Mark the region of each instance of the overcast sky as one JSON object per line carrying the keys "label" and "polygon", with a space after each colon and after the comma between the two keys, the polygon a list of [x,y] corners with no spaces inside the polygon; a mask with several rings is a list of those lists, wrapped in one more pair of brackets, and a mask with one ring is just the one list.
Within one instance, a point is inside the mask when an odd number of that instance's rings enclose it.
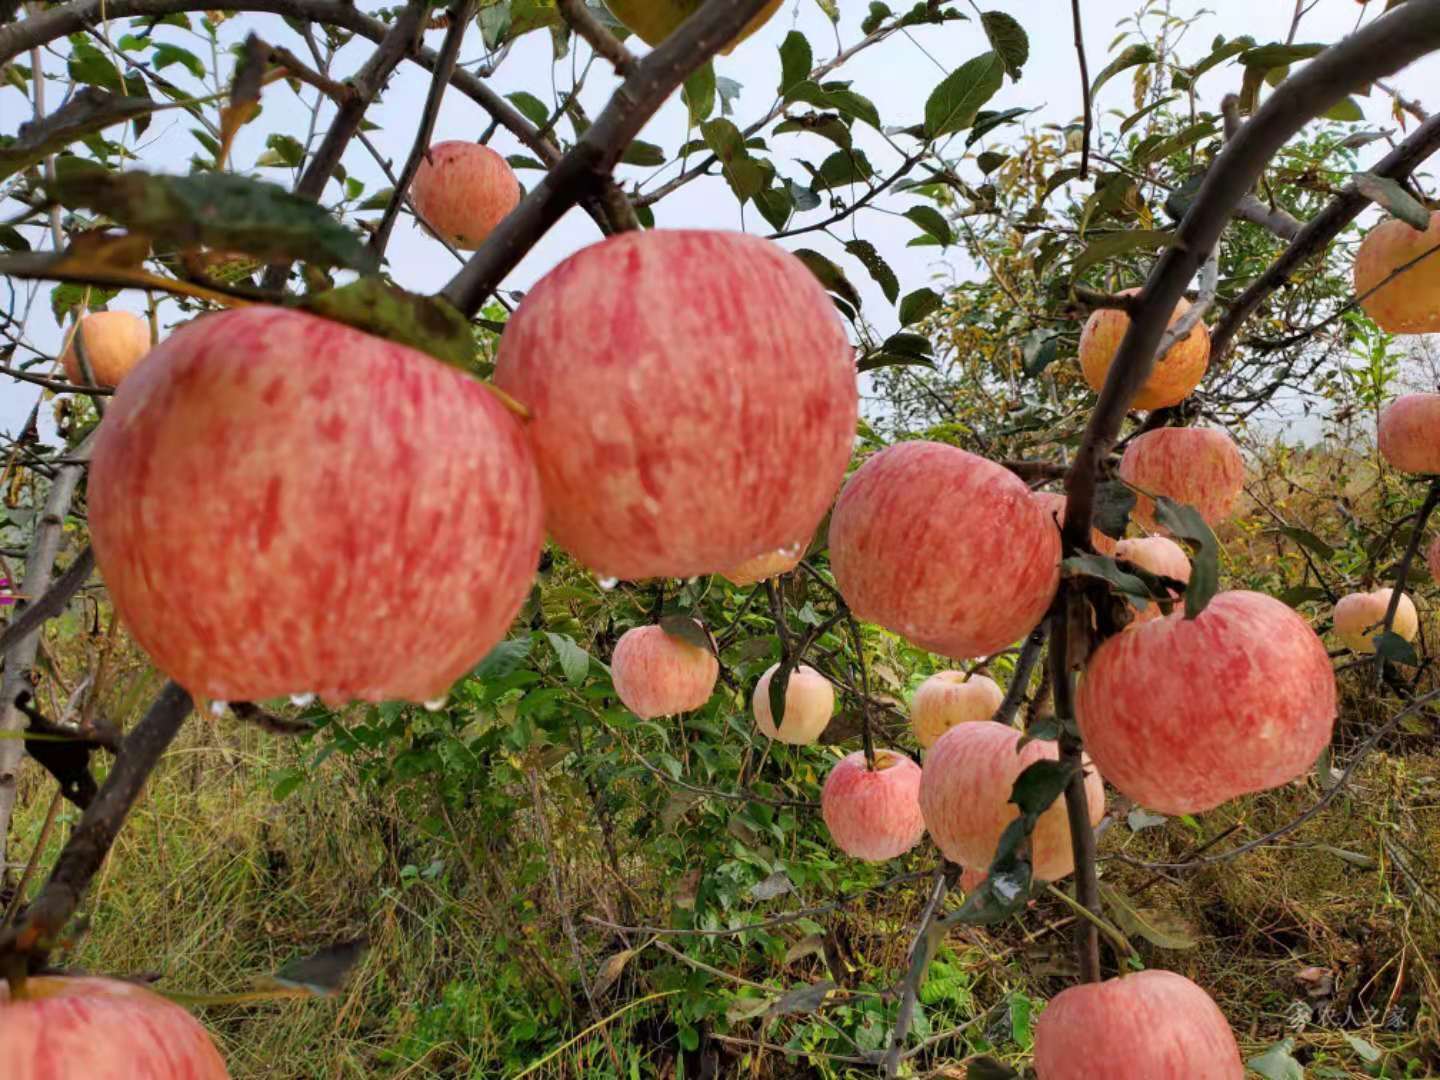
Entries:
{"label": "overcast sky", "polygon": [[[853,79],[855,89],[874,100],[886,125],[901,126],[920,121],[926,96],[948,72],[988,48],[977,20],[911,30],[861,54],[832,77]],[[987,108],[1035,107],[1026,124],[1069,123],[1079,118],[1079,79],[1067,0],[991,0],[980,7],[1009,11],[1028,29],[1032,54],[1018,85],[1008,81]],[[733,118],[742,128],[770,108],[779,74],[778,45],[792,28],[811,40],[817,61],[858,40],[867,3],[843,0],[841,24],[834,29],[813,0],[788,0],[773,20],[728,57],[716,58],[717,73],[742,85]],[[883,198],[861,221],[857,233],[875,243],[909,291],[935,278],[950,280],[980,273],[956,249],[906,246],[919,230],[895,212],[915,203],[914,197]],[[1187,32],[1180,54],[1190,62],[1206,55],[1213,36],[1251,34],[1259,43],[1284,40],[1293,10],[1291,0],[1211,0]],[[573,67],[589,55],[580,43],[558,70],[552,68],[550,37],[542,31],[517,42],[490,81],[502,94],[525,89],[551,104],[568,87]],[[369,136],[396,169],[405,158],[428,86],[428,72],[403,63],[369,118],[381,126]],[[742,214],[721,180],[702,179],[656,205],[658,225],[771,230],[751,208]],[[439,289],[458,265],[445,249],[402,216],[389,246],[390,270],[402,285],[421,292]],[[280,131],[305,139],[314,91],[305,88],[300,101],[281,83],[266,89],[263,117],[241,130],[233,161],[254,162],[270,133]],[[194,121],[181,111],[158,114],[138,147],[126,128],[124,139],[147,168],[185,172],[191,154],[204,153],[187,131]],[[525,289],[564,256],[599,238],[593,222],[579,210],[571,212],[537,245],[506,282],[506,288]],[[1108,62],[1112,43],[1134,14],[1138,0],[1083,0],[1091,76]],[[822,233],[812,233],[786,243],[818,248],[840,261],[864,295],[866,313],[882,332],[896,328],[893,311],[861,268]],[[1352,30],[1362,9],[1354,0],[1319,0],[1302,25],[1298,40],[1332,41]],[[446,96],[434,139],[476,139],[490,122],[480,107],[453,90]],[[225,23],[223,42],[240,41],[249,30],[307,56],[303,43],[279,17],[247,14]],[[833,147],[813,136],[780,136],[770,141],[782,173],[802,182],[806,174],[788,161],[800,155],[818,163]],[[641,135],[672,152],[685,140],[686,113],[678,98],[665,106]],[[0,429],[16,429],[36,399],[36,388],[0,379]],[[60,342],[44,286],[30,311],[29,341],[52,352]],[[1393,81],[1404,93],[1425,101],[1440,72],[1440,58],[1414,65]],[[356,142],[344,158],[347,169],[373,191],[388,184],[369,154]],[[29,115],[30,104],[15,88],[0,89],[0,133],[12,133]],[[582,100],[592,118],[603,107],[615,82],[602,62],[594,64]],[[1199,87],[1207,106],[1238,86],[1240,68],[1227,65],[1206,74]],[[1097,107],[1130,110],[1131,74],[1126,71],[1106,86]],[[331,72],[344,77],[360,65],[373,47],[361,39],[340,52]],[[1372,126],[1392,127],[1387,96],[1377,91],[1362,102]],[[877,136],[863,142],[878,171],[893,169],[897,157]],[[624,167],[622,180],[665,180],[677,166],[657,170]],[[201,52],[201,39],[164,27],[156,35]],[[472,33],[461,56],[466,65],[486,58],[478,34]],[[524,151],[502,128],[491,144],[506,154]],[[288,184],[295,178],[289,169],[259,169],[257,175]],[[124,293],[112,305],[139,309],[144,297]],[[64,71],[61,55],[52,52],[44,64],[51,76]],[[1177,16],[1203,6],[1195,0],[1171,0]],[[1384,142],[1361,151],[1365,162],[1383,154]],[[127,19],[108,28],[113,41],[128,31]],[[14,216],[17,204],[0,202],[0,219]],[[63,85],[50,84],[51,107],[63,96]],[[993,142],[1014,138],[1016,128],[1001,128]],[[438,48],[443,31],[429,31],[426,43]],[[1374,18],[1384,5],[1376,0],[1363,9]],[[183,82],[182,68],[170,66],[164,74]],[[539,172],[521,171],[522,183],[533,184]],[[223,56],[220,67],[227,81],[233,64]],[[326,202],[339,196],[332,183]]]}

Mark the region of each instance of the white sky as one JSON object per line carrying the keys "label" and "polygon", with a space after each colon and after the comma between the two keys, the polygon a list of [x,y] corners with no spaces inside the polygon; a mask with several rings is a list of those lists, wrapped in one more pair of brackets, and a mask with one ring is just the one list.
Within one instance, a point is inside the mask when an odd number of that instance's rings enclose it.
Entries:
{"label": "white sky", "polygon": [[[989,48],[976,18],[915,29],[865,52],[834,74],[874,101],[886,125],[902,126],[920,121],[926,96],[948,71]],[[1079,118],[1079,81],[1067,0],[989,0],[980,6],[1010,12],[1028,30],[1032,53],[1019,84],[1007,83],[986,108],[1039,107],[1027,124],[1068,123]],[[778,45],[792,27],[808,35],[818,61],[834,54],[837,34],[813,0],[789,0],[767,27],[716,63],[717,73],[743,84],[733,119],[742,128],[770,108],[779,74]],[[936,277],[948,280],[981,273],[955,249],[905,246],[919,229],[894,213],[918,201],[904,195],[884,198],[862,216],[856,234],[873,242],[900,277],[902,295]],[[1284,40],[1293,10],[1291,0],[1211,0],[1190,30],[1179,55],[1192,62],[1208,53],[1211,37],[1250,34],[1260,43]],[[430,76],[415,64],[402,64],[384,96],[367,114],[380,128],[369,135],[397,171],[409,149]],[[722,180],[706,178],[689,185],[656,206],[658,225],[771,230],[751,207],[742,215]],[[542,32],[521,39],[489,82],[503,94],[524,88],[550,104],[569,86],[570,58],[552,75],[549,35]],[[419,291],[436,291],[458,266],[447,252],[402,215],[389,246],[390,269],[402,286]],[[266,134],[281,130],[304,140],[313,92],[305,88],[303,104],[281,83],[266,89],[264,115],[241,131],[232,160],[248,164],[263,150]],[[525,289],[563,257],[600,237],[585,213],[575,209],[542,239],[506,282],[506,288]],[[191,153],[204,153],[186,131],[193,121],[181,111],[158,113],[137,152],[146,168],[185,171]],[[1092,77],[1109,61],[1109,46],[1140,0],[1084,0],[1086,40]],[[883,333],[896,328],[895,313],[858,264],[818,231],[785,242],[822,250],[840,263],[864,296],[866,313]],[[1302,25],[1298,41],[1333,41],[1351,30],[1361,9],[1354,0],[1319,0]],[[452,89],[444,101],[434,139],[475,139],[490,122],[483,109]],[[803,156],[818,164],[834,146],[813,136],[782,135],[769,141],[782,174],[803,182],[806,173],[790,159]],[[224,42],[240,41],[250,29],[307,57],[302,40],[277,16],[246,15],[224,24]],[[677,96],[652,121],[641,137],[673,152],[685,139],[686,113]],[[0,430],[17,428],[37,398],[38,388],[0,379]],[[56,351],[61,336],[49,313],[48,286],[43,286],[31,311],[28,340],[43,350]],[[1419,63],[1393,80],[1397,88],[1433,107],[1425,92],[1440,73],[1440,56]],[[0,89],[0,132],[13,133],[29,116],[30,104],[16,89]],[[388,185],[368,153],[355,142],[345,156],[346,168],[372,191]],[[1199,87],[1208,106],[1239,85],[1239,67],[1229,63],[1207,73]],[[581,97],[590,116],[598,114],[616,81],[598,60]],[[867,3],[845,0],[837,39],[847,46],[857,40]],[[1105,87],[1097,107],[1129,110],[1131,72],[1124,72]],[[341,52],[331,72],[342,78],[360,65],[373,46],[359,39]],[[882,175],[899,160],[872,132],[858,141]],[[1388,97],[1377,90],[1362,102],[1374,126],[1391,127]],[[461,58],[466,63],[484,58],[479,33],[472,30]],[[203,42],[176,29],[156,32],[199,53]],[[526,152],[502,129],[491,144],[506,154]],[[287,185],[295,179],[289,169],[261,169],[258,175]],[[1018,129],[1008,126],[974,148],[1004,144]],[[110,306],[140,309],[144,297],[124,293]],[[63,72],[62,57],[51,52],[44,65],[51,76]],[[1382,141],[1362,150],[1362,162],[1376,159],[1387,149]],[[1176,14],[1194,12],[1199,0],[1171,0]],[[656,171],[622,167],[626,185]],[[0,220],[14,216],[17,204],[0,202]],[[112,40],[128,31],[128,19],[110,26]],[[52,82],[49,93],[52,109],[64,90]],[[1362,10],[1374,18],[1384,5],[1375,0]],[[234,65],[228,56],[220,61],[227,82]],[[437,48],[444,32],[431,31],[426,42]],[[522,183],[534,184],[539,172],[521,171]],[[170,66],[163,74],[182,82],[181,68]],[[571,57],[589,55],[584,44],[576,44]],[[823,208],[791,225],[826,216]],[[911,0],[891,0],[898,11]],[[332,183],[326,202],[339,195]]]}

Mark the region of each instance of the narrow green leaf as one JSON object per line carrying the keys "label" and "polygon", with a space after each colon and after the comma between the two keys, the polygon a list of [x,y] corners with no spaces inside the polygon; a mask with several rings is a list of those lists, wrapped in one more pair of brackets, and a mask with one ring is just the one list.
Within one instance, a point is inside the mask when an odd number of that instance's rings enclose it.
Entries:
{"label": "narrow green leaf", "polygon": [[1304,1068],[1293,1056],[1292,1052],[1295,1047],[1295,1039],[1287,1037],[1269,1048],[1262,1054],[1247,1060],[1246,1067],[1269,1080],[1304,1080],[1305,1076]]}
{"label": "narrow green leaf", "polygon": [[804,263],[827,290],[839,296],[857,310],[861,305],[860,296],[841,269],[827,257],[811,249],[797,249],[792,253]]}
{"label": "narrow green leaf", "polygon": [[936,240],[943,246],[947,246],[953,242],[953,233],[948,221],[938,210],[926,203],[908,208],[903,214]]}
{"label": "narrow green leaf", "polygon": [[533,640],[529,635],[500,641],[479,663],[473,670],[471,674],[482,682],[503,679],[519,669],[528,657],[533,647]]}
{"label": "narrow green leaf", "polygon": [[1100,886],[1101,898],[1117,925],[1126,935],[1142,937],[1158,948],[1166,950],[1188,950],[1196,947],[1193,930],[1178,913],[1166,910],[1141,908],[1115,886],[1102,882]]}
{"label": "narrow green leaf", "polygon": [[549,109],[539,98],[532,94],[522,90],[504,95],[523,115],[538,127],[544,126],[549,118]]}
{"label": "narrow green leaf", "polygon": [[1095,578],[1104,581],[1121,594],[1138,610],[1142,611],[1149,607],[1151,592],[1143,579],[1122,569],[1113,558],[1097,554],[1081,554],[1064,559],[1061,564],[1062,570],[1069,576],[1082,576]]}
{"label": "narrow green leaf", "polygon": [[589,671],[590,659],[588,652],[567,635],[546,632],[546,637],[554,650],[566,680],[570,685],[579,685],[584,683]]}
{"label": "narrow green leaf", "polygon": [[939,294],[927,287],[922,287],[909,293],[901,300],[899,308],[899,317],[902,326],[909,326],[921,321],[941,308],[943,301]]}
{"label": "narrow green leaf", "polygon": [[1177,503],[1162,496],[1155,496],[1156,519],[1177,538],[1189,541],[1193,545],[1191,578],[1185,591],[1185,618],[1194,619],[1202,612],[1219,589],[1218,544],[1208,524],[1194,507]]}
{"label": "narrow green leaf", "polygon": [[708,62],[693,73],[685,82],[682,91],[682,98],[685,102],[689,111],[689,122],[692,127],[699,125],[711,116],[714,110],[716,95],[716,83],[713,64]]}
{"label": "narrow green leaf", "polygon": [[659,621],[659,626],[668,636],[714,653],[714,644],[709,634],[693,615],[676,613],[663,616]]}

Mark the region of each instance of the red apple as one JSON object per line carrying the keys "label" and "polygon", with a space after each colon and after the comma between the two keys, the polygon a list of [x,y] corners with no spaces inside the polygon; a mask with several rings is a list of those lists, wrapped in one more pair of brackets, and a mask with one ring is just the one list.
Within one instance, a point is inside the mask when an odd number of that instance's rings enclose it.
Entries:
{"label": "red apple", "polygon": [[[1167,577],[1185,583],[1189,582],[1192,570],[1188,556],[1180,545],[1165,537],[1155,536],[1123,540],[1118,543],[1114,554],[1117,559],[1126,561],[1152,574]],[[1137,612],[1130,626],[1134,626],[1160,617],[1162,613],[1157,603],[1151,602],[1144,610]],[[1170,594],[1178,599],[1178,594],[1172,590]]]}
{"label": "red apple", "polygon": [[1403,472],[1426,474],[1440,473],[1440,393],[1415,393],[1401,396],[1385,407],[1380,416],[1378,426],[1378,446],[1381,453],[1392,466]]}
{"label": "red apple", "polygon": [[502,638],[531,587],[542,539],[542,508],[533,461],[519,423],[478,380],[414,350],[295,310],[256,306],[201,317],[163,341],[120,387],[98,432],[89,483],[91,533],[99,568],[122,619],[159,668],[196,696],[229,701],[318,692],[327,702],[436,699]]}
{"label": "red apple", "polygon": [[1100,983],[1079,984],[1063,991],[1048,1003],[1035,1025],[1035,1067],[1037,1080],[1241,1080],[1246,1076],[1236,1041],[1225,1016],[1206,992],[1184,976],[1165,970],[1144,970]]}
{"label": "red apple", "polygon": [[[78,331],[97,386],[117,387],[120,382],[151,349],[151,336],[147,321],[127,310],[90,312],[79,321]],[[66,377],[72,384],[86,385],[74,340],[76,331],[72,329],[64,352],[61,358]]]}
{"label": "red apple", "polygon": [[[1212,527],[1229,517],[1243,488],[1245,475],[1244,464],[1238,448],[1228,434],[1214,429],[1164,427],[1139,435],[1126,448],[1118,469],[1120,478],[1145,493],[1164,496],[1176,502],[1193,506]],[[1148,529],[1161,530],[1154,516],[1154,500],[1138,493],[1134,518]]]}
{"label": "red apple", "polygon": [[[947,859],[964,866],[988,870],[1005,827],[1020,814],[1019,807],[1009,801],[1015,780],[1026,767],[1040,759],[1059,760],[1057,743],[1035,739],[1020,747],[1021,731],[992,721],[977,721],[954,726],[937,740],[925,759],[919,795],[920,806],[927,830]],[[1074,872],[1070,831],[1063,799],[1057,801],[1042,814],[1032,835],[1031,861],[1035,879],[1054,882]],[[1101,776],[1092,768],[1087,768],[1086,791],[1092,825],[1098,824],[1104,813],[1105,797]]]}
{"label": "red apple", "polygon": [[928,677],[917,690],[911,702],[910,723],[916,738],[922,747],[929,748],[945,731],[959,723],[991,719],[1004,701],[1004,693],[994,681],[986,676],[978,674],[968,676],[961,671],[942,671]]}
{"label": "red apple", "polygon": [[903,855],[920,841],[925,829],[918,802],[921,768],[910,757],[888,750],[876,750],[874,770],[868,769],[863,751],[856,751],[841,759],[828,774],[821,792],[822,816],[836,846],[850,856],[867,861],[883,861]]}
{"label": "red apple", "polygon": [[968,894],[979,888],[988,879],[988,870],[983,867],[966,867],[962,871],[958,884],[961,891]]}
{"label": "red apple", "polygon": [[991,654],[1025,636],[1044,617],[1058,586],[1061,545],[1057,529],[1023,482],[1003,467],[952,446],[915,440],[894,445],[873,456],[847,482],[835,506],[828,535],[832,567],[839,589],[856,617],[879,624],[932,652],[962,660]]}
{"label": "red apple", "polygon": [[1110,784],[1141,805],[1169,815],[1202,812],[1238,795],[1274,788],[1306,773],[1329,741],[1336,715],[1336,684],[1326,648],[1304,619],[1280,601],[1257,592],[1233,591],[1217,594],[1198,617],[1189,621],[1181,610],[1108,639],[1094,653],[1078,684],[1077,714],[1086,747]]}
{"label": "red apple", "polygon": [[791,673],[786,685],[785,710],[778,730],[774,723],[769,694],[771,679],[779,668],[778,663],[766,670],[758,681],[752,697],[752,708],[759,730],[768,737],[792,745],[814,744],[829,724],[834,705],[834,688],[825,677],[807,665],[799,665]]}
{"label": "red apple", "polygon": [[495,382],[532,411],[529,435],[536,452],[552,538],[603,578],[685,577],[726,571],[753,557],[793,549],[813,534],[843,478],[853,442],[858,402],[853,354],[833,305],[805,264],[771,241],[735,232],[648,230],[615,236],[582,250],[553,269],[529,292],[507,325],[499,347]]}
{"label": "red apple", "polygon": [[[1193,391],[1205,374],[1210,352],[1209,334],[1202,320],[1194,325],[1184,338],[1176,342],[1154,366],[1150,375],[1131,403],[1131,409],[1154,409],[1179,403]],[[1098,393],[1103,386],[1112,362],[1131,323],[1129,315],[1124,310],[1113,308],[1097,308],[1089,317],[1082,332],[1079,347],[1079,360],[1086,383]],[[1192,305],[1182,297],[1171,315],[1170,325],[1176,323]],[[1127,289],[1119,295],[1136,295],[1140,289]]]}
{"label": "red apple", "polygon": [[[1055,522],[1057,529],[1063,527],[1066,502],[1066,498],[1063,494],[1037,491],[1033,493],[1033,497],[1042,507],[1050,519]],[[1113,555],[1117,541],[1097,528],[1091,528],[1091,546],[1100,554]]]}
{"label": "red apple", "polygon": [[227,1080],[226,1066],[203,1026],[182,1008],[140,985],[107,978],[33,976],[26,980],[24,1000],[11,1000],[7,986],[0,981],[0,1052],[5,1080]]}
{"label": "red apple", "polygon": [[1386,279],[1398,268],[1432,251],[1440,241],[1440,213],[1432,213],[1428,228],[1419,231],[1396,219],[1387,220],[1370,231],[1360,245],[1353,267],[1354,289],[1360,297],[1380,286],[1373,294],[1361,300],[1362,309],[1383,329],[1394,334],[1414,334],[1440,331],[1440,306],[1435,302],[1440,289],[1440,257],[1430,255],[1390,280]]}
{"label": "red apple", "polygon": [[678,714],[700,708],[712,696],[719,671],[718,660],[710,650],[673,636],[658,625],[631,628],[621,636],[614,649],[611,665],[612,679],[616,692],[625,706],[642,719]]}
{"label": "red apple", "polygon": [[[1373,638],[1380,634],[1393,590],[1389,588],[1378,588],[1370,592],[1350,594],[1340,599],[1334,607],[1333,622],[1335,633],[1350,650],[1362,654],[1373,654],[1375,650]],[[1412,641],[1418,632],[1418,613],[1411,598],[1402,592],[1391,628],[1392,632],[1407,641]]]}
{"label": "red apple", "polygon": [[458,249],[476,249],[501,220],[517,206],[520,198],[520,187],[514,171],[502,155],[482,144],[459,140],[439,142],[429,147],[416,172],[411,187],[411,195],[416,211],[429,228]]}

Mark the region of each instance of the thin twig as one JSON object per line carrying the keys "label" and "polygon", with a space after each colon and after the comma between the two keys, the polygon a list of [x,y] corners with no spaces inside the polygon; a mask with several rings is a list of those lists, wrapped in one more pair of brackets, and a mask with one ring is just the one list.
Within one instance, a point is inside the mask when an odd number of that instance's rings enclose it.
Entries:
{"label": "thin twig", "polygon": [[920,917],[917,933],[910,950],[908,971],[902,985],[902,992],[896,1021],[883,1065],[883,1076],[893,1079],[897,1074],[921,987],[943,932],[934,922],[951,883],[955,869],[953,864],[942,863],[935,873],[928,901]]}
{"label": "thin twig", "polygon": [[1072,0],[1072,18],[1074,30],[1074,42],[1079,61],[1083,106],[1083,123],[1081,157],[1079,179],[1088,179],[1088,172],[1093,115],[1088,66],[1084,42],[1080,0]]}
{"label": "thin twig", "polygon": [[1027,638],[1016,663],[1010,684],[1000,706],[992,718],[995,722],[1008,725],[1013,724],[1014,718],[1028,690],[1031,676],[1040,657],[1045,641],[1047,624],[1042,622]]}
{"label": "thin twig", "polygon": [[[1073,696],[1074,684],[1069,652],[1072,609],[1079,609],[1084,597],[1069,593],[1067,586],[1061,585],[1065,592],[1058,611],[1051,619],[1049,663],[1057,722],[1061,728],[1059,761],[1072,767],[1072,776],[1063,793],[1073,852],[1076,900],[1082,907],[1098,916],[1101,910],[1096,863],[1096,844],[1090,817],[1082,745],[1071,732],[1075,717]],[[1076,924],[1075,945],[1080,981],[1100,982],[1101,974],[1097,926],[1093,921],[1083,920]]]}
{"label": "thin twig", "polygon": [[[1440,499],[1440,477],[1431,481],[1426,498],[1419,512],[1408,543],[1398,566],[1395,581],[1391,591],[1381,629],[1382,634],[1390,634],[1404,590],[1410,568],[1418,551],[1428,521]],[[1375,655],[1377,689],[1383,684],[1388,660],[1377,647]]]}
{"label": "thin twig", "polygon": [[562,16],[574,31],[589,44],[594,52],[609,61],[621,78],[628,78],[637,62],[634,56],[590,11],[583,0],[558,0],[558,7]]}

